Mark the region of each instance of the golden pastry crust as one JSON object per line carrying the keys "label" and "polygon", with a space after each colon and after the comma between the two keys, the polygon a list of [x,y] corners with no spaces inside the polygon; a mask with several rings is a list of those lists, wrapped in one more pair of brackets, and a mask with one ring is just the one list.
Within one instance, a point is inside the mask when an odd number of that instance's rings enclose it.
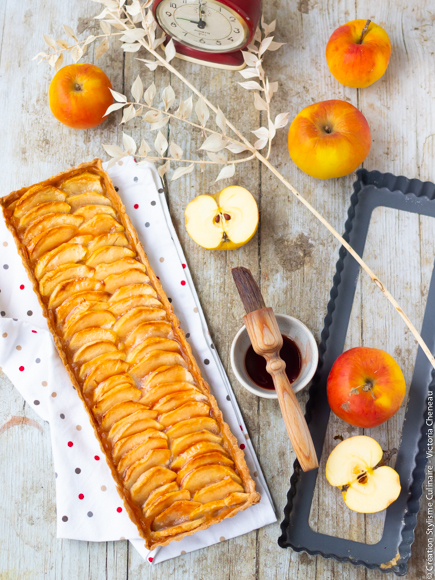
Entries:
{"label": "golden pastry crust", "polygon": [[[22,260],[39,301],[61,359],[70,376],[71,380],[83,402],[96,435],[105,456],[118,490],[131,519],[137,526],[140,536],[145,540],[145,544],[148,549],[166,545],[174,540],[180,540],[185,536],[195,533],[236,514],[261,500],[260,495],[255,490],[255,484],[250,475],[245,460],[243,451],[239,447],[236,439],[225,422],[215,399],[211,393],[208,385],[204,380],[176,316],[158,279],[155,275],[149,263],[143,247],[119,197],[115,190],[109,177],[103,169],[101,160],[96,159],[91,162],[81,164],[65,172],[60,173],[38,184],[15,191],[0,200],[7,226],[12,233]],[[174,520],[174,527],[164,529],[165,516],[168,522],[174,517],[169,506],[153,525],[159,527],[153,531],[149,520],[144,515],[140,506],[132,499],[132,495],[125,486],[112,458],[113,448],[101,425],[101,420],[93,414],[89,401],[83,391],[83,383],[78,376],[78,371],[73,369],[72,354],[65,341],[65,336],[60,330],[55,319],[54,309],[48,307],[48,301],[42,297],[40,290],[41,279],[37,280],[34,273],[35,263],[32,252],[38,257],[45,252],[43,247],[40,251],[41,242],[37,238],[33,238],[26,246],[22,240],[22,236],[17,227],[17,219],[12,217],[15,207],[19,206],[18,214],[21,221],[26,209],[33,210],[31,198],[35,191],[50,186],[57,186],[62,187],[62,182],[86,172],[98,175],[103,183],[105,192],[113,207],[130,245],[141,263],[145,268],[146,276],[139,269],[137,276],[149,277],[149,282],[166,312],[166,321],[170,323],[172,327],[173,336],[180,346],[182,356],[196,386],[191,389],[189,385],[182,387],[190,392],[197,387],[206,396],[211,409],[209,414],[218,424],[224,452],[230,457],[237,474],[229,467],[219,466],[220,471],[224,474],[234,472],[233,481],[242,480],[243,494],[231,493],[224,499],[215,502],[214,506],[210,504],[201,504],[210,507],[193,510],[193,506],[201,505],[192,497],[192,505],[187,505],[186,499],[177,502],[177,508],[185,514],[184,525]],[[101,192],[96,189],[94,194],[86,193],[83,199],[75,195],[73,201],[75,212],[80,211],[76,206],[80,207],[81,203],[88,205],[93,205],[98,202]],[[172,471],[164,467],[156,467],[148,470],[143,475],[156,473],[156,477],[160,474],[165,482],[166,472],[159,473],[163,470]],[[82,235],[79,231],[76,237],[77,241],[86,245],[90,241],[88,235]],[[56,208],[62,208],[62,196],[59,192],[54,198],[57,204]],[[112,362],[119,365],[121,374],[124,365],[128,365],[122,360]],[[160,489],[165,489],[169,492],[174,484],[169,482]],[[126,383],[115,388],[121,388],[135,389],[130,384]],[[104,212],[91,218],[111,217]],[[189,520],[189,514],[194,514],[198,512],[198,519]],[[111,357],[110,348],[106,347],[107,354],[102,357]],[[88,287],[90,283],[84,278],[79,279],[85,281],[83,287]],[[68,230],[66,237],[71,236],[72,230]],[[210,441],[216,436],[210,434]],[[238,484],[233,483],[233,487],[237,488]],[[150,501],[151,493],[145,504]],[[160,452],[157,456],[166,456]],[[72,228],[76,226],[70,225],[65,227]],[[196,471],[200,474],[201,466]],[[148,467],[146,460],[143,466]],[[142,419],[146,422],[152,419]],[[217,447],[212,442],[211,447]],[[42,203],[47,201],[41,198]],[[31,230],[29,236],[34,234]],[[97,287],[94,292],[99,292]],[[134,406],[138,403],[130,403]],[[235,498],[233,504],[231,498]],[[94,254],[93,260],[97,259]],[[212,507],[217,511],[213,512]]]}

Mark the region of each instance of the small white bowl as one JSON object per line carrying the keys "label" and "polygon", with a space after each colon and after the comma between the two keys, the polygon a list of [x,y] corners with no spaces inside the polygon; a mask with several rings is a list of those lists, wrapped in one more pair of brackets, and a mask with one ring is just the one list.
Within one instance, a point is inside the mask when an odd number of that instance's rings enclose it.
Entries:
{"label": "small white bowl", "polygon": [[[290,316],[281,314],[275,314],[277,321],[282,334],[293,340],[299,349],[302,359],[301,369],[298,377],[292,384],[293,391],[296,393],[303,389],[312,379],[317,368],[318,362],[318,348],[314,337],[309,329],[300,321]],[[239,382],[248,390],[254,394],[261,397],[271,399],[277,399],[277,395],[275,391],[266,389],[260,387],[251,380],[246,370],[245,363],[246,354],[251,342],[245,326],[243,326],[237,333],[232,343],[230,356],[232,368]]]}

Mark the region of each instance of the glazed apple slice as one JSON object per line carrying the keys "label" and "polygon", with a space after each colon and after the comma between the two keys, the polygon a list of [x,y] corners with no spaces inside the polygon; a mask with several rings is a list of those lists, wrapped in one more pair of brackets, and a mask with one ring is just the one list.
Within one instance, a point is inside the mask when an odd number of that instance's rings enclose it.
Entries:
{"label": "glazed apple slice", "polygon": [[[127,337],[125,341],[125,348],[130,351],[135,348],[142,342],[149,338],[159,337],[162,338],[168,338],[172,336],[172,325],[168,322],[159,321],[161,322],[150,322],[142,323],[135,328]],[[145,284],[136,286],[146,286]]]}
{"label": "glazed apple slice", "polygon": [[190,461],[194,458],[207,454],[215,452],[221,453],[225,453],[222,446],[218,443],[214,443],[202,440],[202,441],[196,443],[189,447],[186,451],[182,453],[172,462],[170,467],[175,471],[179,471],[181,469]]}
{"label": "glazed apple slice", "polygon": [[141,387],[144,391],[144,395],[152,390],[158,385],[177,382],[186,382],[195,385],[195,382],[191,374],[184,366],[178,365],[174,365],[170,366],[163,366],[155,371],[141,382]]}
{"label": "glazed apple slice", "polygon": [[232,478],[230,476],[226,476],[221,480],[204,488],[197,490],[192,499],[205,504],[214,501],[218,501],[224,499],[232,493],[243,493],[244,491],[243,487]]}
{"label": "glazed apple slice", "polygon": [[123,476],[124,486],[130,490],[140,476],[151,468],[158,466],[166,466],[169,462],[171,454],[170,449],[155,449],[148,452],[146,456],[136,462],[127,470]]}
{"label": "glazed apple slice", "polygon": [[238,475],[230,467],[222,465],[204,465],[188,473],[184,478],[180,487],[187,489],[192,493],[204,488],[207,486],[222,480],[226,477],[229,477],[241,486],[242,481]]}
{"label": "glazed apple slice", "polygon": [[96,387],[100,383],[111,376],[118,374],[126,373],[129,369],[130,365],[124,361],[120,360],[108,360],[98,364],[94,368],[87,376],[84,383],[83,388],[89,388]]}
{"label": "glazed apple slice", "polygon": [[62,190],[70,195],[74,194],[78,194],[86,192],[92,192],[103,193],[103,189],[100,176],[90,172],[82,172],[70,178],[68,178],[59,185]]}
{"label": "glazed apple slice", "polygon": [[[130,402],[123,402],[110,409],[104,416],[102,420],[101,425],[103,431],[108,432],[113,426],[116,423],[122,419],[132,414],[136,411],[147,407],[139,402],[128,401]],[[155,415],[151,415],[151,418],[155,418]]]}
{"label": "glazed apple slice", "polygon": [[[142,307],[138,307],[132,309],[122,316],[116,323],[114,330],[121,338],[125,338],[135,327],[143,322],[160,320],[166,317],[166,311],[162,309]],[[107,288],[107,280],[105,284]]]}
{"label": "glazed apple slice", "polygon": [[[128,373],[123,373],[112,376],[105,380],[100,383],[93,394],[94,400],[99,400],[102,396],[108,392],[113,388],[119,385],[126,383],[132,386],[137,386],[133,380]],[[84,387],[83,392],[89,392],[94,389],[87,390]]]}
{"label": "glazed apple slice", "polygon": [[92,205],[87,205],[78,207],[74,212],[74,215],[79,215],[83,217],[84,221],[87,221],[93,217],[98,214],[105,214],[113,216],[111,217],[116,217],[116,214],[113,208],[109,205],[94,204]]}
{"label": "glazed apple slice", "polygon": [[39,259],[42,255],[63,243],[69,241],[78,231],[77,227],[73,225],[67,225],[55,227],[47,231],[45,231],[34,237],[27,247],[27,250],[31,259],[35,260]]}
{"label": "glazed apple slice", "polygon": [[93,237],[92,235],[88,234],[84,235],[77,235],[72,238],[69,241],[69,243],[73,243],[80,244],[86,246],[92,241]]}
{"label": "glazed apple slice", "polygon": [[124,286],[135,284],[148,284],[150,281],[148,276],[140,269],[131,269],[123,273],[117,274],[113,274],[109,276],[104,280],[105,288],[108,292],[112,294],[118,289]]}
{"label": "glazed apple slice", "polygon": [[160,466],[156,466],[141,475],[132,487],[130,491],[133,501],[141,506],[144,503],[152,491],[165,484],[170,483],[176,478],[176,474],[167,468]]}
{"label": "glazed apple slice", "polygon": [[99,310],[95,311],[91,310],[87,310],[71,321],[71,323],[68,321],[64,328],[63,333],[65,339],[68,339],[78,332],[79,332],[88,328],[97,327],[104,329],[111,329],[115,323],[116,319],[109,311]]}
{"label": "glazed apple slice", "polygon": [[187,366],[186,362],[180,354],[173,352],[169,352],[158,350],[147,354],[141,359],[139,363],[133,366],[130,371],[133,378],[138,381],[150,373],[163,366],[178,365],[182,366],[183,365]]}
{"label": "glazed apple slice", "polygon": [[151,407],[159,401],[164,398],[170,396],[174,394],[184,392],[189,393],[193,392],[200,393],[202,392],[195,386],[190,383],[178,382],[172,383],[164,383],[156,385],[153,389],[147,390],[145,394],[142,399],[142,402]]}
{"label": "glazed apple slice", "polygon": [[152,540],[155,542],[158,542],[165,538],[182,534],[190,532],[201,526],[207,519],[204,517],[191,521],[187,521],[179,525],[173,527],[167,528],[157,531],[151,531],[150,535]]}
{"label": "glazed apple slice", "polygon": [[190,516],[201,504],[198,502],[184,500],[180,500],[175,502],[169,507],[155,518],[151,528],[156,531],[177,526],[191,519]]}
{"label": "glazed apple slice", "polygon": [[68,280],[73,280],[79,278],[91,278],[94,273],[93,269],[81,264],[69,263],[71,264],[64,264],[44,275],[39,282],[39,290],[42,296],[47,296],[51,295],[55,288],[61,283]]}
{"label": "glazed apple slice", "polygon": [[203,466],[216,464],[217,465],[223,465],[232,468],[234,467],[234,462],[229,458],[221,452],[215,451],[210,453],[204,454],[197,457],[192,458],[177,474],[177,483],[181,486],[184,479],[191,472],[196,469]]}
{"label": "glazed apple slice", "polygon": [[71,339],[69,343],[69,349],[74,352],[78,350],[82,347],[89,344],[104,340],[112,342],[117,345],[118,341],[118,336],[113,331],[108,329],[94,328],[89,328],[75,334]]}
{"label": "glazed apple slice", "polygon": [[181,421],[166,431],[170,441],[198,431],[207,430],[216,435],[219,435],[220,430],[216,420],[209,416],[205,417],[197,417]]}
{"label": "glazed apple slice", "polygon": [[162,485],[156,489],[151,493],[146,501],[142,507],[144,512],[148,509],[161,498],[167,494],[179,491],[177,484],[174,482],[170,482],[172,483]]}
{"label": "glazed apple slice", "polygon": [[138,401],[140,397],[140,390],[127,384],[123,384],[112,389],[107,394],[100,399],[96,405],[94,405],[92,409],[94,414],[97,418],[101,417],[114,406],[122,402],[131,401]]}
{"label": "glazed apple slice", "polygon": [[218,444],[222,444],[222,438],[206,430],[202,430],[177,438],[171,442],[171,448],[174,460],[180,455],[196,444],[203,442]]}
{"label": "glazed apple slice", "polygon": [[147,430],[119,440],[115,445],[112,452],[112,456],[118,471],[121,474],[128,468],[147,454],[151,449],[168,449],[167,439],[164,433],[151,429]]}
{"label": "glazed apple slice", "polygon": [[74,363],[82,365],[104,354],[112,353],[117,352],[117,348],[112,342],[106,341],[100,341],[89,345],[86,345],[80,349],[76,352],[73,358]]}
{"label": "glazed apple slice", "polygon": [[69,204],[65,202],[61,201],[54,201],[40,204],[27,212],[21,217],[18,224],[18,228],[21,229],[28,227],[32,223],[43,216],[54,213],[59,213],[68,214],[71,208]]}
{"label": "glazed apple slice", "polygon": [[100,280],[103,280],[112,275],[121,274],[129,270],[140,270],[145,273],[145,266],[133,258],[124,258],[111,263],[102,263],[96,266],[95,271],[95,277]]}
{"label": "glazed apple slice", "polygon": [[189,402],[207,402],[208,400],[207,396],[200,392],[195,388],[191,388],[191,389],[180,392],[164,397],[157,402],[152,408],[160,413],[167,413],[176,409]]}
{"label": "glazed apple slice", "polygon": [[110,310],[117,316],[122,316],[132,309],[139,307],[162,308],[162,303],[158,300],[152,296],[139,295],[109,304]]}
{"label": "glazed apple slice", "polygon": [[126,238],[125,234],[118,232],[113,233],[103,234],[96,237],[89,243],[88,247],[89,253],[93,253],[96,250],[102,247],[107,246],[122,246],[124,247],[129,245],[128,239]]}
{"label": "glazed apple slice", "polygon": [[143,508],[144,515],[147,519],[152,520],[162,512],[172,505],[174,502],[182,500],[190,500],[190,492],[187,490],[177,490],[173,491],[164,493],[157,498],[151,503],[147,509]]}
{"label": "glazed apple slice", "polygon": [[136,411],[131,415],[122,419],[113,425],[108,435],[108,439],[111,443],[113,445],[120,439],[151,428],[159,431],[163,429],[161,424],[154,420],[155,416],[152,410],[142,409],[137,411]]}
{"label": "glazed apple slice", "polygon": [[77,278],[79,279],[66,281],[58,284],[52,293],[49,300],[48,307],[52,309],[56,308],[62,304],[65,300],[78,293],[89,291],[93,291],[100,290],[102,284],[93,278]]}
{"label": "glazed apple slice", "polygon": [[29,225],[24,232],[22,240],[25,245],[27,245],[37,236],[55,227],[72,225],[71,226],[79,227],[83,221],[83,217],[62,213],[52,213],[40,217]]}
{"label": "glazed apple slice", "polygon": [[[127,362],[138,363],[144,355],[157,350],[163,350],[169,352],[180,352],[180,346],[175,340],[158,337],[154,337],[146,339],[128,354]],[[112,306],[111,311],[116,314]],[[122,304],[125,301],[121,301]]]}
{"label": "glazed apple slice", "polygon": [[114,352],[110,352],[102,354],[91,360],[87,362],[82,365],[79,372],[79,377],[84,380],[92,370],[99,364],[104,361],[111,360],[125,360],[125,353],[121,351],[116,351]]}
{"label": "glazed apple slice", "polygon": [[113,304],[131,298],[138,296],[150,296],[157,297],[157,293],[150,285],[146,284],[133,284],[129,286],[124,286],[120,288],[111,296],[110,301]]}
{"label": "glazed apple slice", "polygon": [[74,312],[77,307],[83,304],[90,305],[98,303],[106,303],[108,298],[108,294],[102,291],[84,291],[73,295],[66,299],[56,310],[56,319],[59,324],[64,324]]}
{"label": "glazed apple slice", "polygon": [[225,504],[225,500],[218,500],[203,504],[196,502],[195,503],[198,507],[190,513],[190,520],[195,520],[202,517],[210,518],[214,516],[219,511],[229,507]]}
{"label": "glazed apple slice", "polygon": [[194,402],[187,402],[174,410],[163,414],[159,416],[159,422],[166,428],[172,425],[174,425],[181,421],[189,419],[193,417],[209,416],[210,412],[210,406],[205,403],[193,401]]}
{"label": "glazed apple slice", "polygon": [[79,231],[81,235],[90,234],[88,235],[98,236],[104,234],[114,233],[119,232],[123,232],[124,230],[123,226],[111,216],[106,214],[97,214],[92,218],[81,225]]}
{"label": "glazed apple slice", "polygon": [[[95,192],[88,192],[80,194],[68,196],[67,201],[71,206],[74,212],[78,209],[86,206],[95,205],[103,206],[105,205],[110,206],[110,200],[104,196]],[[107,216],[108,215],[113,213],[111,212],[107,212]]]}
{"label": "glazed apple slice", "polygon": [[115,262],[124,258],[130,258],[135,256],[135,252],[128,248],[123,246],[104,246],[95,250],[86,261],[87,266],[95,267],[101,264],[109,264]]}
{"label": "glazed apple slice", "polygon": [[60,246],[44,254],[37,262],[34,269],[34,273],[37,280],[39,280],[47,273],[56,269],[65,264],[72,264],[82,260],[87,255],[87,250],[85,246],[68,242],[60,245]]}
{"label": "glazed apple slice", "polygon": [[16,204],[14,210],[13,216],[16,218],[21,218],[31,210],[37,206],[44,203],[58,201],[65,202],[66,196],[64,192],[57,188],[52,186],[44,186],[36,185],[23,194]]}

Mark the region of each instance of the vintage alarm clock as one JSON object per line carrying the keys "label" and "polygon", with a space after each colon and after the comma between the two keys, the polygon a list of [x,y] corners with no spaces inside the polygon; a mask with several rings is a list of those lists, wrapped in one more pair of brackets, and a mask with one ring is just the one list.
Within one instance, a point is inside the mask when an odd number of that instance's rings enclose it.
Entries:
{"label": "vintage alarm clock", "polygon": [[255,33],[260,16],[261,0],[154,0],[153,7],[153,13],[157,22],[167,35],[174,40],[177,56],[182,59],[209,66],[232,70],[240,70],[245,66],[241,50],[250,43]]}

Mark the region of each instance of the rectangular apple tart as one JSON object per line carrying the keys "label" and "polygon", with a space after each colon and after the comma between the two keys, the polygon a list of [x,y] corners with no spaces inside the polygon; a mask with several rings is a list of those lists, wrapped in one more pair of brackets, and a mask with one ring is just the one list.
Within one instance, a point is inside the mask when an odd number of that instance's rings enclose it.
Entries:
{"label": "rectangular apple tart", "polygon": [[100,161],[94,160],[55,176],[39,184],[16,191],[1,200],[4,215],[43,310],[60,356],[86,408],[126,508],[148,548],[152,549],[204,529],[258,502],[260,497],[250,476],[244,457],[200,371],[171,306],[149,263],[123,205]]}

